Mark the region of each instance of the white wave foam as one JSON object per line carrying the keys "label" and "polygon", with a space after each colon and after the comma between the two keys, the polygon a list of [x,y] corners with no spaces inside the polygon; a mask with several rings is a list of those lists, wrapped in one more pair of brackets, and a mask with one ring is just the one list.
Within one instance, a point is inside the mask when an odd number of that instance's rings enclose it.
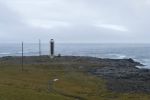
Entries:
{"label": "white wave foam", "polygon": [[0,55],[9,55],[12,54],[8,52],[6,53],[2,52],[1,54],[0,52]]}
{"label": "white wave foam", "polygon": [[127,58],[127,56],[123,54],[108,54],[108,57],[116,59],[122,59]]}
{"label": "white wave foam", "polygon": [[150,59],[139,59],[135,58],[134,60],[143,64],[145,66],[135,66],[142,69],[150,69]]}

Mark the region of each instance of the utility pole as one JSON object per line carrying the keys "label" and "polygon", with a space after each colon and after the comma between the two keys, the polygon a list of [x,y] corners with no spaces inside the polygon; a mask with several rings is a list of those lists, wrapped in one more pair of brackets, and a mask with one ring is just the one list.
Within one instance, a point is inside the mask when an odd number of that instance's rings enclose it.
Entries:
{"label": "utility pole", "polygon": [[41,40],[39,38],[39,56],[41,56]]}
{"label": "utility pole", "polygon": [[24,45],[22,41],[22,68],[21,68],[23,72],[24,62]]}

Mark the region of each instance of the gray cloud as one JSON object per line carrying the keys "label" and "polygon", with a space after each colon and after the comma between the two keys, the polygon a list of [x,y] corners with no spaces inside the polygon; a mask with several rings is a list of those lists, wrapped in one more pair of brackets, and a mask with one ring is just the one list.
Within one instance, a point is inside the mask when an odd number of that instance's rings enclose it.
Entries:
{"label": "gray cloud", "polygon": [[20,41],[32,42],[37,41],[33,39],[43,38],[43,40],[46,36],[45,37],[42,35],[45,35],[40,33],[49,33],[45,31],[47,30],[45,30],[38,28],[31,27],[27,25],[24,21],[21,16],[14,11],[10,9],[10,8],[3,4],[0,4],[0,16],[1,14],[0,19],[0,42],[4,43],[5,42],[22,42]]}
{"label": "gray cloud", "polygon": [[150,43],[149,37],[150,37],[149,30],[150,23],[149,19],[150,15],[150,0],[54,0],[16,0],[10,1],[12,0],[1,0],[0,7],[0,42],[15,42],[24,41],[33,42],[40,38],[45,42],[49,40],[49,38],[55,38],[59,42],[114,42],[121,43],[119,42],[136,43]]}

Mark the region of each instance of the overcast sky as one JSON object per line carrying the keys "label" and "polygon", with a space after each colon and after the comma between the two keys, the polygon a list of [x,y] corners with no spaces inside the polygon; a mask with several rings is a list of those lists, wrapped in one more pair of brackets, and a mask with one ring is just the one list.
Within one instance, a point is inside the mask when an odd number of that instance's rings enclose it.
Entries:
{"label": "overcast sky", "polygon": [[48,42],[50,38],[54,38],[58,42],[68,42],[68,43],[72,42],[87,43],[85,42],[92,43],[146,43],[150,43],[150,0],[0,0],[0,43],[11,42],[19,42],[23,41],[28,42],[36,42],[40,38],[44,42]]}

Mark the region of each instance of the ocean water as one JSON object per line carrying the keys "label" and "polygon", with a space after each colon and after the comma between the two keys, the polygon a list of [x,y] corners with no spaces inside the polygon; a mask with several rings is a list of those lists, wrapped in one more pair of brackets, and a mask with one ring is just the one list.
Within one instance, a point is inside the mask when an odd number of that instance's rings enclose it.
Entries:
{"label": "ocean water", "polygon": [[[103,58],[124,59],[122,58],[132,58],[135,60],[140,62],[145,65],[143,68],[150,68],[150,44],[56,44],[55,47],[55,54],[67,55],[80,56],[89,56]],[[21,54],[21,44],[0,44],[0,57],[7,56],[20,56]],[[34,55],[37,56],[39,52],[39,49],[38,44],[30,43],[26,43],[28,44],[24,44],[24,55],[26,56],[30,56]],[[48,55],[49,53],[49,44],[42,44],[41,49],[42,47],[42,55]]]}

